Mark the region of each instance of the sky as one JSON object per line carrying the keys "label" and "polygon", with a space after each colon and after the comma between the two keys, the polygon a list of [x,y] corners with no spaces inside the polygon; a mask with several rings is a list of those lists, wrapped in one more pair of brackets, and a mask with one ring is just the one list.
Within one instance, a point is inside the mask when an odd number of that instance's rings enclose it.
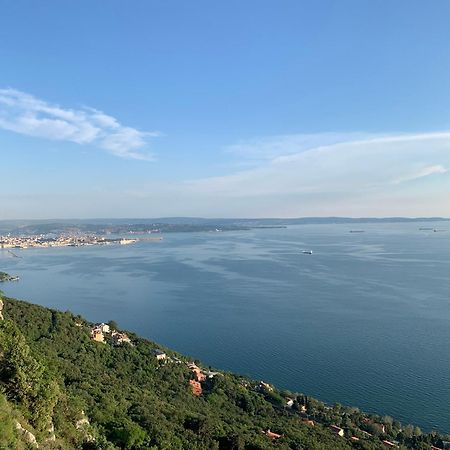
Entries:
{"label": "sky", "polygon": [[143,218],[175,216],[215,217],[398,216],[450,216],[450,2],[413,0],[229,0],[221,3],[208,0],[56,0],[36,1],[2,0],[0,18],[0,219],[100,218]]}

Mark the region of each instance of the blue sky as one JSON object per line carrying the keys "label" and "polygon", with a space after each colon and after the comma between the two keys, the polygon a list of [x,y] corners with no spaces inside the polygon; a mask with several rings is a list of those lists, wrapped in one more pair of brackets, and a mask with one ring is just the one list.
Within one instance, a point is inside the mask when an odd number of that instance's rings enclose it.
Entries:
{"label": "blue sky", "polygon": [[0,16],[0,153],[1,169],[0,218],[147,217],[183,215],[213,217],[386,216],[450,216],[450,3],[446,0],[428,2],[409,0],[268,1],[256,0],[217,2],[206,1],[94,0],[32,2],[18,0],[4,2]]}

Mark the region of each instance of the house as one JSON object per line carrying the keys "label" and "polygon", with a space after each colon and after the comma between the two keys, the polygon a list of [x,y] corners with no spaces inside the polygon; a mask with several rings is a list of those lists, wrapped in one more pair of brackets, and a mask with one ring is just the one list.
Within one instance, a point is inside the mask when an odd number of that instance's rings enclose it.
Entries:
{"label": "house", "polygon": [[131,339],[124,333],[116,331],[112,331],[111,335],[113,340],[113,344],[116,345],[120,345],[125,343],[127,344],[131,344]]}
{"label": "house", "polygon": [[95,324],[95,328],[99,329],[104,333],[110,333],[111,330],[110,329],[109,325],[104,323],[97,323],[99,324]]}
{"label": "house", "polygon": [[218,375],[223,375],[219,372],[216,372],[208,370],[207,372],[206,370],[206,376],[211,379]]}
{"label": "house", "polygon": [[167,357],[167,356],[164,352],[159,349],[154,349],[153,348],[152,353],[156,358],[159,361],[165,360]]}
{"label": "house", "polygon": [[199,396],[202,394],[202,389],[201,384],[197,381],[193,380],[189,380],[189,383],[191,387],[192,391],[193,394],[198,397]]}
{"label": "house", "polygon": [[361,433],[367,438],[374,436],[370,433],[364,430],[360,430]]}
{"label": "house", "polygon": [[294,400],[289,398],[287,398],[286,401],[286,407],[288,408],[292,408],[294,404]]}
{"label": "house", "polygon": [[397,447],[399,446],[394,443],[387,440],[383,440],[382,443],[386,446],[390,448],[399,448]]}
{"label": "house", "polygon": [[192,372],[194,376],[194,380],[198,381],[199,382],[203,382],[206,380],[206,376],[202,371],[195,363],[192,362],[187,364],[188,367]]}
{"label": "house", "polygon": [[352,440],[350,441],[357,442],[361,439],[357,438],[359,437],[353,436],[350,438]]}
{"label": "house", "polygon": [[306,425],[314,427],[315,426],[315,422],[313,420],[307,419],[303,419],[303,421]]}
{"label": "house", "polygon": [[282,437],[282,435],[272,432],[269,428],[267,431],[262,431],[262,433],[266,435],[268,437],[272,439],[278,439]]}
{"label": "house", "polygon": [[342,437],[344,437],[344,430],[341,428],[335,425],[331,425],[330,428],[330,429],[333,433]]}
{"label": "house", "polygon": [[91,331],[91,339],[97,342],[104,342],[104,336],[101,330],[97,329],[98,328],[93,328]]}
{"label": "house", "polygon": [[192,370],[197,369],[198,369],[198,366],[193,362],[189,362],[191,363],[187,363],[187,367]]}
{"label": "house", "polygon": [[269,391],[269,392],[273,391],[273,387],[269,384],[264,382],[265,381],[260,381],[260,382],[257,386],[257,390],[264,391]]}
{"label": "house", "polygon": [[192,369],[193,376],[194,374],[194,379],[199,382],[203,382],[206,380],[206,376],[198,367],[194,369]]}

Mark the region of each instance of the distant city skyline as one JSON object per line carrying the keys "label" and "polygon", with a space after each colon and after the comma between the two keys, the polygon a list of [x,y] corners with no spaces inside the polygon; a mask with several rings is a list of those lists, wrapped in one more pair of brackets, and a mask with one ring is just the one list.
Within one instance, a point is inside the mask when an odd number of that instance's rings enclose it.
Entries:
{"label": "distant city skyline", "polygon": [[318,2],[255,0],[214,4],[205,0],[190,2],[174,1],[162,2],[81,1],[64,5],[54,0],[37,4],[18,0],[3,7],[0,19],[0,158],[1,164],[0,219],[25,219],[126,217],[143,218],[175,216],[237,218],[336,216],[359,217],[450,217],[450,53],[449,2],[438,0],[431,5],[418,1],[322,0]]}

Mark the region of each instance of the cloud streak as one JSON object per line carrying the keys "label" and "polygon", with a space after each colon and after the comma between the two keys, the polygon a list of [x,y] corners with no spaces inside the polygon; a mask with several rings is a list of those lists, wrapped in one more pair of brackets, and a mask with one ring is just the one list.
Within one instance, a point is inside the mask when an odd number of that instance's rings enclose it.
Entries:
{"label": "cloud streak", "polygon": [[230,195],[237,196],[283,194],[348,192],[389,188],[391,184],[397,184],[437,174],[444,174],[450,166],[450,131],[441,133],[409,134],[373,137],[321,145],[318,138],[316,147],[294,152],[291,145],[293,139],[289,139],[288,154],[275,157],[260,165],[256,168],[221,177],[214,177],[190,182],[189,187],[200,190],[204,189],[217,195]]}
{"label": "cloud streak", "polygon": [[[151,180],[145,175],[133,178],[127,177],[110,179],[108,185],[98,190],[96,177],[83,180],[84,193],[78,189],[76,193],[56,194],[51,190],[32,192],[37,198],[18,202],[9,197],[2,199],[0,210],[4,217],[68,217],[154,217],[177,216],[234,217],[377,216],[450,216],[450,131],[430,133],[417,133],[375,134],[362,133],[272,136],[243,141],[230,147],[237,151],[230,155],[233,159],[239,154],[242,160],[251,161],[251,169],[235,169],[226,175],[173,181],[161,178]],[[89,117],[96,116],[92,121],[104,127],[114,126],[115,119],[94,110],[89,110]],[[83,133],[77,134],[77,139],[92,141],[92,131],[87,126]],[[70,120],[73,111],[61,110],[63,122]],[[114,138],[110,145],[120,145],[120,139]],[[123,139],[131,139],[125,131]]]}
{"label": "cloud streak", "polygon": [[285,156],[289,154],[295,154],[322,146],[328,146],[344,142],[360,141],[375,137],[377,136],[373,134],[355,132],[349,133],[325,132],[326,133],[277,135],[269,137],[264,137],[242,140],[225,148],[226,152],[242,158],[259,161],[264,160],[270,160],[280,156]]}
{"label": "cloud streak", "polygon": [[0,128],[20,134],[52,140],[72,142],[82,145],[92,145],[102,149],[116,156],[129,159],[152,160],[153,156],[147,150],[150,138],[158,136],[160,133],[140,131],[134,128],[122,125],[117,119],[93,108],[70,109],[51,104],[19,90],[9,88],[0,90]]}
{"label": "cloud streak", "polygon": [[[277,150],[279,156],[260,162],[255,168],[238,171],[232,174],[189,181],[178,187],[178,196],[184,200],[180,206],[186,214],[224,215],[246,217],[293,217],[317,215],[378,216],[400,215],[411,216],[433,215],[450,216],[450,177],[447,169],[450,165],[450,132],[435,133],[379,135],[350,134],[346,142],[343,136],[331,143],[328,136],[321,142],[321,135],[307,139],[315,142],[315,146],[305,149],[302,136],[278,139]],[[267,141],[269,146],[273,146],[274,138],[270,136]],[[300,143],[296,152],[293,141]],[[186,205],[192,205],[191,210],[186,210]]]}
{"label": "cloud streak", "polygon": [[394,181],[395,184],[399,184],[405,182],[412,181],[432,175],[437,174],[445,174],[449,170],[442,165],[431,165],[433,166],[424,167],[415,172],[413,172]]}

